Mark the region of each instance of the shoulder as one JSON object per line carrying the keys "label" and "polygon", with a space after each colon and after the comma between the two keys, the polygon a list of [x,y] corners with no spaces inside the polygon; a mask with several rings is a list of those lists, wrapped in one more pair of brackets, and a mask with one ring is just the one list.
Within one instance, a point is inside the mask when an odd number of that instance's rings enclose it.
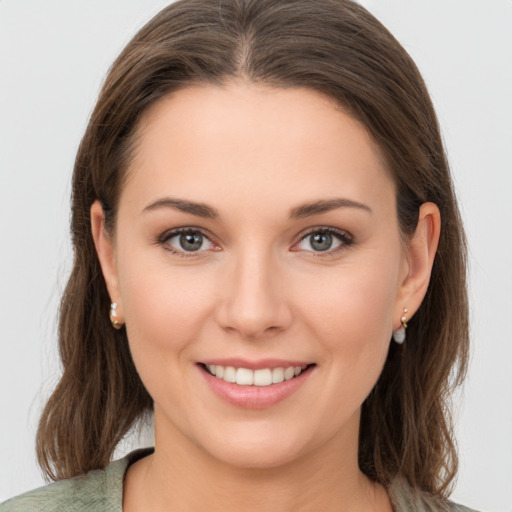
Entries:
{"label": "shoulder", "polygon": [[121,459],[113,462],[103,470],[95,470],[83,475],[69,479],[61,480],[43,487],[31,491],[0,504],[0,512],[60,512],[64,511],[69,512],[122,512],[122,498],[124,474],[128,465],[143,456],[148,454],[148,450],[138,450]]}
{"label": "shoulder", "polygon": [[49,512],[67,510],[71,511],[110,510],[105,508],[106,490],[106,479],[104,470],[96,470],[82,476],[59,481],[23,494],[0,505],[0,512],[30,512],[34,511]]}
{"label": "shoulder", "polygon": [[398,478],[391,483],[388,490],[395,512],[405,512],[413,510],[416,512],[477,512],[477,511],[461,505],[452,502],[448,500],[444,500],[427,493],[413,488],[402,479]]}

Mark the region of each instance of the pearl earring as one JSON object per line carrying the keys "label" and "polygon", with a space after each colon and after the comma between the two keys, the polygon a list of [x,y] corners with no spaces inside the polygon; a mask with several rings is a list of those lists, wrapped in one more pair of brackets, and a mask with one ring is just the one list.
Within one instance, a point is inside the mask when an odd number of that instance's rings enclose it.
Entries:
{"label": "pearl earring", "polygon": [[117,308],[118,304],[116,302],[112,302],[110,307],[110,311],[109,315],[111,323],[114,328],[118,330],[121,329],[123,324],[118,321],[117,314]]}
{"label": "pearl earring", "polygon": [[399,344],[403,344],[406,338],[407,321],[408,319],[406,315],[409,309],[405,308],[403,310],[403,315],[401,318],[401,327],[393,332],[393,338],[395,342]]}

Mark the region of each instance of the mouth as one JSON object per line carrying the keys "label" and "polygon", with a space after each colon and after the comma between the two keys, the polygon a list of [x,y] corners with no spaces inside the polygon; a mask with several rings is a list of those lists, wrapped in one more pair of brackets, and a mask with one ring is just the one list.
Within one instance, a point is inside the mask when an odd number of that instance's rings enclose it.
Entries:
{"label": "mouth", "polygon": [[239,408],[250,409],[265,409],[275,405],[289,398],[310,381],[317,363],[307,363],[296,361],[271,359],[255,361],[234,358],[227,360],[210,360],[197,363],[197,367],[204,377],[204,381],[212,392],[220,398],[230,404]]}
{"label": "mouth", "polygon": [[211,364],[199,363],[199,366],[207,373],[216,378],[225,382],[242,386],[266,387],[295,379],[315,366],[315,363],[295,366],[282,366],[270,368],[249,369],[249,368]]}

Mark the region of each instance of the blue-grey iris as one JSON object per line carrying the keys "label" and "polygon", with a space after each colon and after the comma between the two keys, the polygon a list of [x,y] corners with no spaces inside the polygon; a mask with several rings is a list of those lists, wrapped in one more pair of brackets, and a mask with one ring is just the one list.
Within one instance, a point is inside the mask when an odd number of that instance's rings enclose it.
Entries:
{"label": "blue-grey iris", "polygon": [[181,247],[186,251],[196,251],[200,249],[203,243],[203,236],[199,233],[184,233],[180,235],[179,242]]}
{"label": "blue-grey iris", "polygon": [[310,243],[312,248],[318,251],[325,251],[331,248],[333,240],[332,239],[332,235],[328,233],[323,232],[319,232],[312,235]]}

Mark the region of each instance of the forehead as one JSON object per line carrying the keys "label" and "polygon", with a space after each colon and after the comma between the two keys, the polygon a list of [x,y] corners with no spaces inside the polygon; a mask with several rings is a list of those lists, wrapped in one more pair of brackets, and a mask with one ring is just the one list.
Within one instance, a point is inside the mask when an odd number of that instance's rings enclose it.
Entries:
{"label": "forehead", "polygon": [[129,169],[127,188],[133,187],[139,197],[165,193],[185,195],[208,203],[234,194],[245,199],[247,206],[256,196],[260,201],[278,198],[289,203],[307,201],[316,196],[345,195],[355,200],[369,199],[384,188],[394,191],[394,187],[380,150],[364,126],[326,96],[306,88],[274,88],[245,83],[234,83],[220,87],[210,85],[188,87],[172,93],[155,103],[143,116],[138,127],[138,146]]}

